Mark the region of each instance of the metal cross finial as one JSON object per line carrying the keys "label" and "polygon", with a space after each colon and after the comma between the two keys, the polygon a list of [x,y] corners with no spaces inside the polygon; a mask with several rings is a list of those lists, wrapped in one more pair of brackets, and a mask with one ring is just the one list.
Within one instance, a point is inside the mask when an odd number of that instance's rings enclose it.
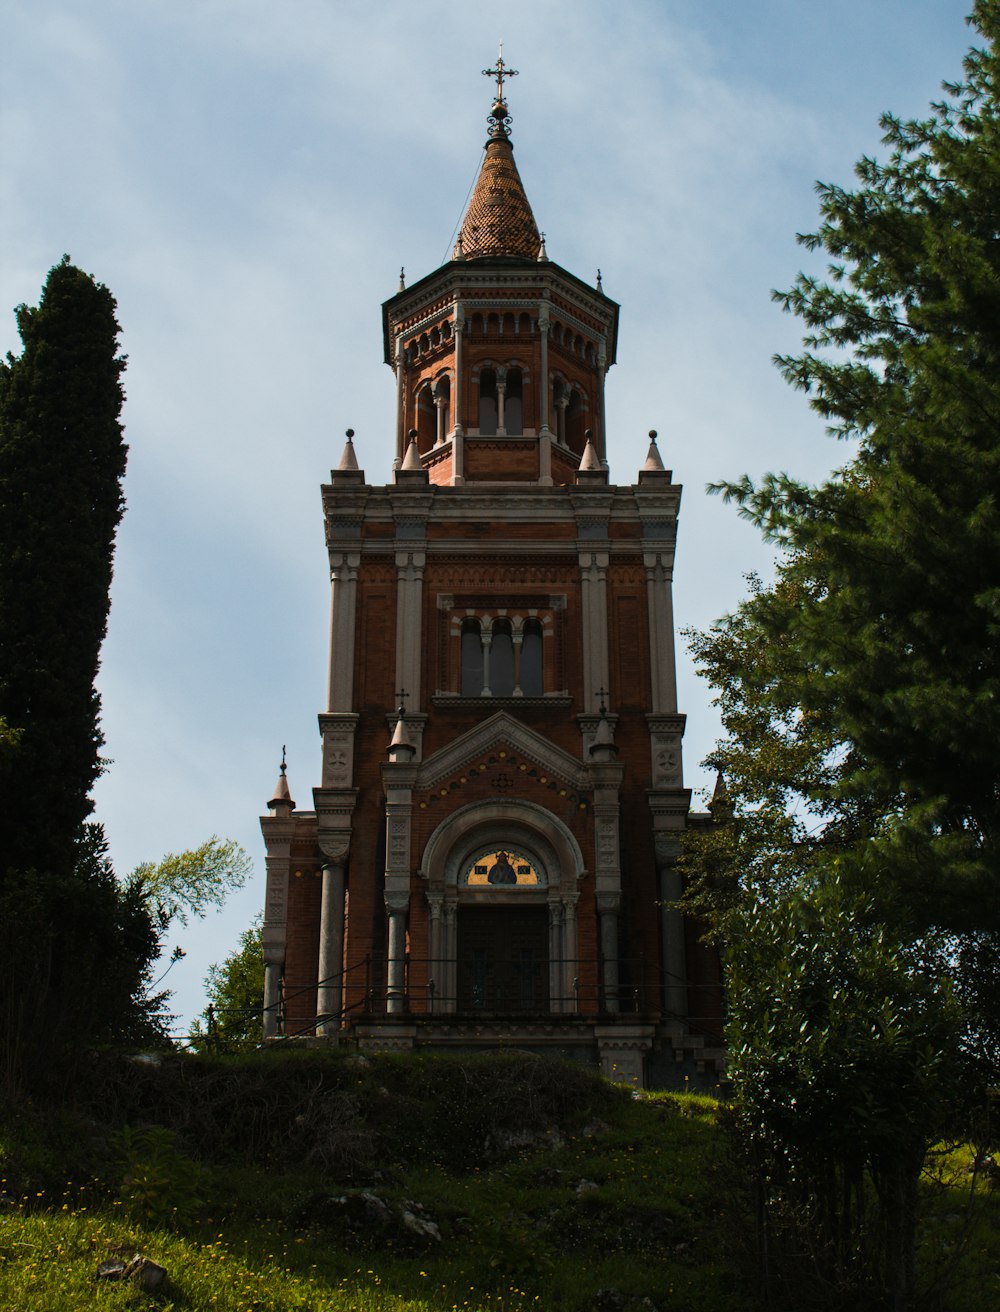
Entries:
{"label": "metal cross finial", "polygon": [[607,709],[605,698],[609,695],[608,690],[604,689],[602,684],[602,686],[594,695],[600,698],[601,703],[600,706],[599,711],[601,715],[606,715]]}
{"label": "metal cross finial", "polygon": [[503,44],[501,40],[499,47],[499,53],[496,66],[490,69],[482,70],[482,75],[497,78],[497,90],[496,97],[498,101],[504,101],[503,83],[505,78],[509,78],[518,75],[518,70],[511,69],[506,66],[503,59]]}
{"label": "metal cross finial", "polygon": [[399,701],[398,710],[398,715],[400,719],[405,719],[405,701],[408,696],[405,689],[401,689],[395,694]]}
{"label": "metal cross finial", "polygon": [[283,777],[286,773],[287,766],[286,755],[286,746],[283,744],[282,751],[282,755],[280,767],[280,772]]}

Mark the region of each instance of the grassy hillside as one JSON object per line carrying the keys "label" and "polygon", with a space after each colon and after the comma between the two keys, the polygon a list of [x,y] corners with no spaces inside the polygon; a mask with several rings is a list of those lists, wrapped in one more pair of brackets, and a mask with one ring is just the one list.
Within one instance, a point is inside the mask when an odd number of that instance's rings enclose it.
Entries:
{"label": "grassy hillside", "polygon": [[[729,1185],[715,1103],[695,1096],[629,1094],[574,1068],[518,1054],[492,1057],[361,1057],[316,1052],[267,1054],[233,1061],[170,1057],[156,1065],[97,1058],[74,1082],[72,1101],[8,1109],[0,1123],[0,1308],[48,1312],[139,1306],[227,1312],[347,1312],[564,1309],[568,1312],[747,1312],[757,1307],[738,1251],[743,1222]],[[166,1268],[165,1283],[148,1295],[129,1282],[95,1281],[99,1262],[129,1259],[137,1251]],[[928,1234],[936,1251],[951,1252],[961,1181],[941,1196]],[[974,1270],[982,1307],[983,1282],[996,1279],[996,1262]],[[989,1243],[976,1241],[989,1264]]]}

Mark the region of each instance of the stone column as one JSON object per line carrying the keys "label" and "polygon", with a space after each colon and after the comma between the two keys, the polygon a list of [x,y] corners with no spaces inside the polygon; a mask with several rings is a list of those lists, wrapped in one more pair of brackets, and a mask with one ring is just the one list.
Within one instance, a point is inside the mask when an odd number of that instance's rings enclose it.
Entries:
{"label": "stone column", "polygon": [[442,1001],[442,1010],[453,1014],[457,1009],[457,903],[446,901],[443,906],[442,921],[441,951],[444,967],[445,992]]}
{"label": "stone column", "polygon": [[437,412],[436,417],[436,436],[435,445],[439,446],[443,444],[445,440],[445,414],[447,406],[447,397],[435,391],[434,398],[434,403]]}
{"label": "stone column", "polygon": [[506,369],[503,365],[496,368],[497,407],[497,436],[506,436],[505,417]]}
{"label": "stone column", "polygon": [[602,962],[602,981],[604,992],[605,1010],[610,1013],[616,1013],[620,1010],[619,1001],[619,969],[618,922],[620,903],[620,895],[610,894],[599,894],[597,900],[598,910],[600,918],[600,931]]}
{"label": "stone column", "polygon": [[391,1015],[401,1014],[406,1010],[405,953],[406,916],[409,900],[407,895],[386,893],[385,902],[389,924],[387,970],[387,1013]]}
{"label": "stone column", "polygon": [[564,391],[555,402],[555,408],[557,412],[556,421],[556,434],[558,442],[562,445],[566,445],[566,412],[569,402],[569,397]]}
{"label": "stone column", "polygon": [[279,1010],[281,998],[281,986],[282,962],[265,958],[264,992],[263,999],[263,1036],[265,1040],[276,1036],[279,1032]]}
{"label": "stone column", "polygon": [[566,1009],[562,986],[563,968],[562,964],[563,950],[563,906],[557,895],[549,898],[548,906],[549,918],[548,952],[549,956],[548,987],[550,1012],[557,1013]]}
{"label": "stone column", "polygon": [[484,631],[481,635],[481,639],[483,650],[483,687],[481,695],[487,697],[492,695],[489,685],[490,681],[490,658],[492,634]]}
{"label": "stone column", "polygon": [[335,1035],[340,1027],[343,999],[344,873],[344,861],[340,860],[324,864],[322,871],[322,878],[317,998],[318,1034],[326,1036]]}
{"label": "stone column", "polygon": [[444,965],[442,958],[442,923],[443,895],[439,893],[428,893],[427,898],[430,914],[429,932],[428,993],[428,1011],[433,1012],[443,1011],[442,998],[446,988]]}
{"label": "stone column", "polygon": [[562,967],[563,993],[566,1000],[564,1010],[575,1013],[578,1009],[578,1000],[573,982],[579,977],[579,967],[577,941],[577,911],[578,893],[563,896],[563,963]]}
{"label": "stone column", "polygon": [[521,685],[521,662],[523,638],[523,634],[520,630],[512,635],[514,663],[514,681],[513,696],[518,697],[523,696]]}

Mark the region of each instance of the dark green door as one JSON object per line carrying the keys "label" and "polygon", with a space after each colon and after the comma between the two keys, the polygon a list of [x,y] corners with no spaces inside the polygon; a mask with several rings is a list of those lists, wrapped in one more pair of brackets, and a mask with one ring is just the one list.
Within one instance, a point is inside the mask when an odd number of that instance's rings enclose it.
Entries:
{"label": "dark green door", "polygon": [[507,1015],[548,1013],[549,1008],[548,973],[548,907],[461,906],[458,919],[458,1011]]}

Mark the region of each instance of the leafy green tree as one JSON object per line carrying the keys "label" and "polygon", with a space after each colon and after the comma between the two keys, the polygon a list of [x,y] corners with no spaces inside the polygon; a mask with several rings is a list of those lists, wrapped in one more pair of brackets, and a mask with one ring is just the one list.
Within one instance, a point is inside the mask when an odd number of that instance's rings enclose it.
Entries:
{"label": "leafy green tree", "polygon": [[209,908],[220,909],[229,893],[243,887],[252,871],[252,860],[238,843],[213,836],[197,848],[177,854],[168,854],[157,863],[142,863],[132,872],[131,879],[141,885],[145,897],[158,906],[161,915],[167,923],[174,921],[186,926],[191,915],[202,919]]}
{"label": "leafy green tree", "polygon": [[[958,1092],[980,1088],[999,1075],[997,989],[1000,666],[995,657],[1000,626],[1000,201],[1000,0],[978,0],[970,21],[983,43],[966,57],[963,77],[921,121],[883,120],[888,159],[860,161],[856,190],[821,185],[819,229],[799,240],[831,257],[826,280],[804,274],[777,300],[806,325],[805,351],[777,362],[849,449],[843,467],[818,487],[779,474],[718,487],[779,551],[776,577],[692,643],[696,658],[716,689],[726,735],[711,758],[726,780],[714,823],[692,838],[686,856],[690,905],[707,919],[723,947],[730,993],[732,1058],[740,1128],[766,1219],[811,1226],[813,1269],[823,1271],[842,1306],[847,1280],[875,1306],[908,1307],[914,1293],[915,1190],[925,1146],[953,1126]],[[850,1196],[858,1180],[875,1195],[861,1207]]]}
{"label": "leafy green tree", "polygon": [[94,683],[107,622],[114,541],[124,505],[121,487],[127,451],[119,418],[123,397],[116,306],[110,291],[64,259],[50,271],[38,307],[19,306],[16,312],[23,353],[0,364],[0,715],[18,735],[16,750],[0,754],[0,871],[37,869],[62,878],[72,871],[81,829],[92,808],[90,792],[100,770],[99,698]]}
{"label": "leafy green tree", "polygon": [[205,983],[208,1005],[192,1026],[191,1045],[196,1051],[248,1051],[258,1047],[261,1041],[261,1019],[264,972],[262,937],[262,919],[259,915],[250,927],[241,934],[236,950],[221,962],[210,967]]}

